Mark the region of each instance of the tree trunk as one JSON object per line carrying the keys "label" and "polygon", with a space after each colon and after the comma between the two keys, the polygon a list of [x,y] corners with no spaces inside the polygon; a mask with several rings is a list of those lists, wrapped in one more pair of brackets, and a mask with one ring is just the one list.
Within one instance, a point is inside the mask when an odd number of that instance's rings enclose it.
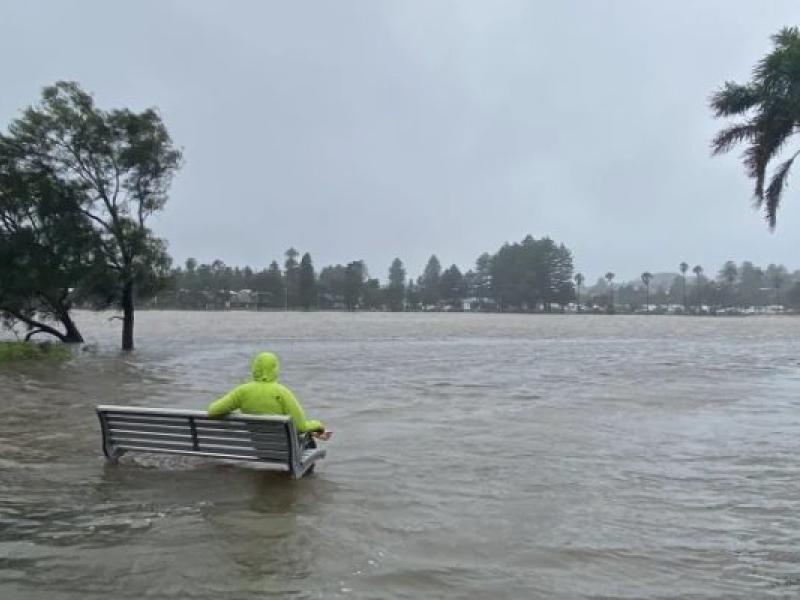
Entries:
{"label": "tree trunk", "polygon": [[122,296],[123,322],[122,337],[122,351],[132,351],[134,347],[133,331],[134,329],[134,287],[132,281],[128,281],[123,285]]}
{"label": "tree trunk", "polygon": [[60,322],[65,326],[65,333],[62,341],[66,343],[83,343],[84,339],[78,329],[67,309],[58,315]]}

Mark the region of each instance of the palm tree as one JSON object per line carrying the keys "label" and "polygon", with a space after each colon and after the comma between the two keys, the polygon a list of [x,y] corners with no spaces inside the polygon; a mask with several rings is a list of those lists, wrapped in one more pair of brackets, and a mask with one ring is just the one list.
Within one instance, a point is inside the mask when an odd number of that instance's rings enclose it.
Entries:
{"label": "palm tree", "polygon": [[682,261],[679,266],[680,271],[682,276],[682,284],[683,298],[684,312],[688,312],[687,300],[686,291],[686,273],[689,267],[688,263]]}
{"label": "palm tree", "polygon": [[649,312],[649,286],[651,281],[653,277],[652,273],[648,272],[641,273],[641,278],[646,288],[646,312],[650,313]]}
{"label": "palm tree", "polygon": [[581,287],[585,280],[583,274],[577,272],[574,276],[574,280],[576,284],[577,302],[578,308],[578,312],[582,311],[581,310],[580,297],[580,291]]}
{"label": "palm tree", "polygon": [[696,277],[696,285],[698,301],[698,315],[702,309],[701,286],[701,281],[700,279],[703,273],[703,269],[700,265],[696,265],[692,270]]}
{"label": "palm tree", "polygon": [[614,272],[607,272],[605,275],[605,279],[607,280],[609,287],[609,311],[613,311],[614,300],[613,291],[613,286],[612,282],[615,276]]}
{"label": "palm tree", "polygon": [[719,155],[728,152],[740,143],[747,143],[743,161],[748,176],[755,181],[754,192],[757,207],[763,207],[770,229],[775,228],[777,211],[790,169],[800,150],[792,153],[788,159],[777,165],[766,188],[766,171],[770,162],[777,158],[789,138],[800,131],[800,103],[797,98],[800,85],[800,30],[796,27],[786,27],[771,37],[774,49],[758,62],[754,69],[752,79],[744,85],[728,81],[711,96],[710,104],[716,118],[738,116],[745,119],[720,130],[712,141],[713,155]]}

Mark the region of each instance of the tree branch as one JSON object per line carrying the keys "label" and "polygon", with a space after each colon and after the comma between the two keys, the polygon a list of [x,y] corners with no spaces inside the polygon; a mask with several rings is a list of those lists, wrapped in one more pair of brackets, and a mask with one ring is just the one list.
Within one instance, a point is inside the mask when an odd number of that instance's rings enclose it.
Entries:
{"label": "tree branch", "polygon": [[38,330],[39,333],[47,333],[56,337],[61,341],[65,341],[65,335],[54,328],[43,323],[35,319],[26,316],[18,311],[5,308],[0,305],[0,312],[4,312],[27,325],[32,329]]}

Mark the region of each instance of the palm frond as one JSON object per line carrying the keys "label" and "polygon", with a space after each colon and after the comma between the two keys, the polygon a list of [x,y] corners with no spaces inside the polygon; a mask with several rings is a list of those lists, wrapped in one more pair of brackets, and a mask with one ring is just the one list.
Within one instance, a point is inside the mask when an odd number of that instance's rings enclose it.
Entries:
{"label": "palm frond", "polygon": [[771,38],[777,49],[784,49],[792,47],[796,43],[800,42],[800,29],[796,26],[782,28],[778,33],[771,36]]}
{"label": "palm frond", "polygon": [[744,123],[730,126],[719,131],[712,141],[712,154],[715,156],[726,153],[738,144],[744,141],[753,141],[756,137],[758,133],[757,127],[750,123]]}
{"label": "palm frond", "polygon": [[757,88],[751,85],[743,85],[728,81],[720,89],[713,93],[710,99],[710,105],[713,110],[716,117],[723,117],[742,114],[760,102],[760,96]]}
{"label": "palm frond", "polygon": [[744,163],[749,177],[755,180],[754,195],[761,200],[763,196],[767,165],[780,151],[794,131],[794,121],[774,110],[769,112],[763,111],[752,123],[758,133],[744,153]]}
{"label": "palm frond", "polygon": [[756,200],[759,206],[764,205],[766,216],[770,228],[774,230],[776,223],[776,216],[782,193],[786,185],[788,178],[788,174],[794,161],[800,153],[800,151],[793,153],[792,157],[780,164],[774,173],[769,185],[766,190],[762,198]]}

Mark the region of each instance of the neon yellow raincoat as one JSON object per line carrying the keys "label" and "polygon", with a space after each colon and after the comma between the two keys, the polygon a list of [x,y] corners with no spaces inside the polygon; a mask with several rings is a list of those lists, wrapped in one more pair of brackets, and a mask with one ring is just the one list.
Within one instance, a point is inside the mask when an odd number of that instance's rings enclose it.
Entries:
{"label": "neon yellow raincoat", "polygon": [[253,381],[240,385],[224,396],[212,403],[208,408],[208,416],[213,417],[220,417],[236,410],[246,414],[273,414],[290,416],[299,432],[324,431],[325,427],[320,421],[307,419],[304,411],[292,391],[278,382],[279,371],[280,367],[278,357],[272,353],[265,352],[257,355],[252,364]]}

